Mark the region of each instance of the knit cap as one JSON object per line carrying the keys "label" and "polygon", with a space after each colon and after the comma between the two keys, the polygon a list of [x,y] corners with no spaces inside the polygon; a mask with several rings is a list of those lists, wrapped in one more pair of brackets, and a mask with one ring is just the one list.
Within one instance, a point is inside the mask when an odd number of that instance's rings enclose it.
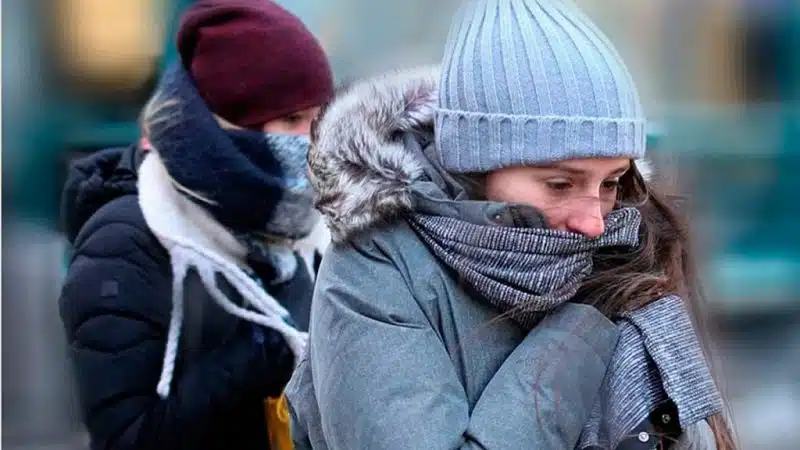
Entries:
{"label": "knit cap", "polygon": [[193,78],[198,91],[213,112],[232,123],[245,128],[260,129],[266,122],[327,102],[333,94],[333,77],[327,56],[317,40],[297,17],[279,5],[269,0],[199,0],[183,14],[177,38],[177,45],[182,62]]}
{"label": "knit cap", "polygon": [[637,91],[629,71],[610,41],[571,0],[467,0],[457,13],[449,33],[441,73],[439,99],[435,117],[436,145],[443,167],[454,172],[485,172],[508,166],[539,165],[577,158],[614,157],[641,158],[645,151],[645,118]]}

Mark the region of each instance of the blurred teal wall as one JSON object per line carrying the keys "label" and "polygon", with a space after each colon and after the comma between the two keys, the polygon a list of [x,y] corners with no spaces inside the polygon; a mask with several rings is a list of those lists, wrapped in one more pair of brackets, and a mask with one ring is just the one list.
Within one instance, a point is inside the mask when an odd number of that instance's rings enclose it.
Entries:
{"label": "blurred teal wall", "polygon": [[[752,298],[766,286],[774,287],[775,297],[792,298],[800,289],[800,278],[793,276],[800,268],[800,240],[795,230],[800,222],[800,209],[796,205],[800,189],[800,93],[800,2],[776,1],[767,9],[762,3],[752,2],[752,14],[773,15],[771,25],[780,37],[774,58],[778,59],[778,98],[769,101],[737,105],[679,105],[657,119],[659,132],[651,136],[654,158],[679,161],[677,170],[683,174],[680,189],[691,198],[693,226],[708,255],[707,273],[722,298]],[[3,64],[3,172],[6,212],[53,228],[57,225],[59,193],[69,152],[129,144],[137,136],[136,116],[141,104],[97,105],[64,93],[50,77],[41,34],[43,21],[42,0],[4,3],[3,8],[3,58],[16,64]],[[304,19],[330,52],[338,80],[355,77],[386,67],[438,62],[450,17],[458,0],[391,2],[367,0],[277,0]],[[172,43],[179,12],[194,0],[165,0],[164,15],[170,17],[161,68],[178,57]],[[663,40],[677,44],[666,52],[676,73],[660,74],[666,84],[677,79],[681,64],[690,64],[680,53],[691,45],[666,35]],[[663,17],[674,21],[691,12],[675,4],[675,17]]]}

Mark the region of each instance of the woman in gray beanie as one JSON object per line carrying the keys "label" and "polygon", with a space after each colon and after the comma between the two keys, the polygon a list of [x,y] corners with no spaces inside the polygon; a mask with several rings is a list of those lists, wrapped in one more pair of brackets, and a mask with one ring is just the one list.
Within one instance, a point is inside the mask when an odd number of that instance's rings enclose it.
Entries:
{"label": "woman in gray beanie", "polygon": [[636,164],[645,154],[645,119],[633,80],[613,46],[582,12],[566,0],[472,0],[461,7],[450,32],[442,67],[392,73],[351,85],[323,110],[312,132],[309,174],[316,190],[316,205],[325,217],[335,240],[322,262],[313,301],[309,349],[287,388],[295,447],[299,449],[686,449],[734,449],[732,434],[724,417],[725,408],[692,321],[698,318],[693,271],[684,223],[643,178]]}

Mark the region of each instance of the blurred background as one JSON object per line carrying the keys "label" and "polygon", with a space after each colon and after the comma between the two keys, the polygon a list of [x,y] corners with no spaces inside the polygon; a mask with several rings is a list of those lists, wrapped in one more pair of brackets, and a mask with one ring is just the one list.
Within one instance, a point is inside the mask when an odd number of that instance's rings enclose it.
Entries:
{"label": "blurred background", "polygon": [[[706,288],[715,319],[725,391],[732,404],[737,429],[744,449],[784,449],[800,447],[800,183],[800,0],[579,0],[619,47],[640,86],[651,121],[649,143],[657,181],[690,216]],[[110,146],[128,145],[138,137],[135,119],[163,68],[177,58],[172,44],[178,13],[193,0],[3,0],[2,7],[2,147],[3,179],[2,364],[2,445],[9,449],[85,449],[87,440],[80,425],[56,302],[68,252],[58,226],[59,193],[70,159]],[[384,69],[438,62],[456,0],[281,0],[283,4],[306,21],[328,50],[339,81]]]}

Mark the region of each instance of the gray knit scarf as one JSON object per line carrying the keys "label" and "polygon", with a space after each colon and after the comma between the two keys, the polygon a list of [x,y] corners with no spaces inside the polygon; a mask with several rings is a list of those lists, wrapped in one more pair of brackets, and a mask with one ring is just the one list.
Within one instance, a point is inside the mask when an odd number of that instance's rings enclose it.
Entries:
{"label": "gray knit scarf", "polygon": [[638,231],[641,218],[637,209],[627,208],[613,211],[606,220],[606,232],[598,239],[589,239],[575,233],[544,228],[508,227],[472,224],[456,218],[423,214],[415,215],[411,225],[438,257],[459,274],[465,282],[503,313],[527,329],[531,328],[549,311],[572,299],[583,281],[592,272],[592,256],[599,248],[620,246],[635,247],[638,243]]}
{"label": "gray knit scarf", "polygon": [[[484,299],[526,329],[532,329],[544,314],[572,299],[586,276],[591,274],[593,254],[601,248],[637,245],[640,216],[636,209],[626,208],[612,212],[606,219],[606,232],[599,238],[591,239],[567,232],[542,228],[519,228],[475,224],[451,217],[417,214],[410,217],[410,224],[435,255],[454,271]],[[711,376],[688,314],[679,296],[667,296],[639,310],[625,314],[618,321],[621,335],[597,401],[580,439],[578,448],[597,446],[614,449],[625,436],[644,421],[653,410],[671,399],[677,406],[680,424],[685,427],[722,411],[722,401]]]}
{"label": "gray knit scarf", "polygon": [[[408,221],[415,231],[437,257],[458,274],[479,296],[527,330],[533,328],[544,314],[573,299],[586,276],[592,272],[594,254],[603,247],[636,247],[641,219],[638,209],[630,208],[615,210],[605,219],[606,231],[600,238],[591,239],[572,233],[529,225],[537,220],[514,220],[515,226],[505,226],[468,220],[453,214],[457,207],[441,207],[442,197],[432,202],[428,196],[415,193],[419,201]],[[723,410],[723,404],[682,299],[676,296],[667,296],[644,307],[616,318],[621,334],[597,401],[578,443],[577,449],[597,446],[613,449],[658,407],[671,400],[677,407],[680,425],[685,428]]]}

